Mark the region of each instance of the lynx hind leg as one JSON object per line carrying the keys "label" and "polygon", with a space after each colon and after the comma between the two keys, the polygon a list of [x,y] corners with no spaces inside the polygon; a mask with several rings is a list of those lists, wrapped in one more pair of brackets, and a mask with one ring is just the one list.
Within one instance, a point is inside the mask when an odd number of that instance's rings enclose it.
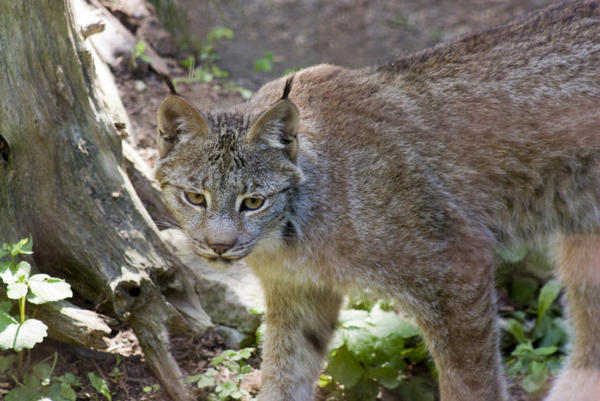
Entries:
{"label": "lynx hind leg", "polygon": [[263,362],[261,368],[262,383],[258,401],[312,401],[314,397],[314,388],[331,335],[337,325],[337,319],[343,296],[330,289],[308,285],[291,284],[278,281],[274,282],[263,280],[266,303],[266,330],[263,348]]}
{"label": "lynx hind leg", "polygon": [[556,255],[561,279],[566,288],[568,313],[573,327],[572,350],[566,366],[558,377],[545,401],[600,401],[600,236],[596,235],[592,236],[576,235],[578,236],[562,236],[557,240],[556,249]]}

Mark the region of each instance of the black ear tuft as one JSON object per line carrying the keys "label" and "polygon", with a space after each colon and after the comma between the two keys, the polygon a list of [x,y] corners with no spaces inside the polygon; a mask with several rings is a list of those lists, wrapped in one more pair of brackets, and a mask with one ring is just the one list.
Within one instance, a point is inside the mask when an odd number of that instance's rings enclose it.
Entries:
{"label": "black ear tuft", "polygon": [[286,81],[282,97],[281,96],[281,100],[287,99],[291,90],[292,85],[295,74],[291,74],[289,78]]}

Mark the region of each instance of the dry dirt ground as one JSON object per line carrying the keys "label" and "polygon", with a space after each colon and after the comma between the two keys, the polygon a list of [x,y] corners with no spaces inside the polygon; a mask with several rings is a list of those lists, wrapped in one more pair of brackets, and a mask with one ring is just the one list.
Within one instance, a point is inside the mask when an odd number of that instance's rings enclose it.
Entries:
{"label": "dry dirt ground", "polygon": [[[190,37],[204,38],[211,28],[218,25],[233,29],[235,38],[217,42],[216,51],[220,58],[216,65],[231,73],[227,79],[252,90],[271,79],[282,75],[284,70],[326,62],[351,67],[372,65],[397,55],[422,49],[453,38],[474,29],[480,29],[502,23],[548,4],[548,0],[408,0],[400,1],[378,0],[176,0],[187,20]],[[105,400],[91,386],[85,378],[90,371],[105,379],[113,393],[112,400],[169,400],[162,390],[146,393],[143,388],[155,384],[156,380],[145,364],[134,334],[124,325],[114,332],[109,353],[92,351],[47,341],[30,355],[31,360],[43,359],[57,350],[59,356],[56,373],[70,372],[81,376],[85,385],[78,394],[80,400]],[[155,144],[156,110],[168,92],[167,87],[149,71],[114,70],[122,98],[132,123],[130,140],[151,165],[156,158]],[[203,371],[212,357],[223,348],[221,340],[212,333],[201,338],[181,336],[173,337],[173,352],[185,373],[191,375]],[[201,109],[223,108],[243,100],[238,93],[222,89],[222,81],[217,80],[208,84],[195,82],[178,84],[178,91],[191,100]],[[273,53],[274,66],[270,72],[257,72],[253,70],[254,61],[268,51]],[[171,68],[172,76],[185,76],[186,68]],[[182,60],[188,55],[179,50],[172,58]],[[8,379],[0,376],[0,390],[7,387]],[[518,399],[526,399],[515,390]],[[135,81],[143,81],[144,89]],[[255,390],[253,383],[248,388]]]}

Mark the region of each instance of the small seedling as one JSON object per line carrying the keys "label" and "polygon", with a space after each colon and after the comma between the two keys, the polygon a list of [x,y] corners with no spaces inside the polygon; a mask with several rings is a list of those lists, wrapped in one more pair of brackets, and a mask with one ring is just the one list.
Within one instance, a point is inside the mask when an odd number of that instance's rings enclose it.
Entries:
{"label": "small seedling", "polygon": [[160,390],[160,385],[158,384],[154,384],[151,386],[145,386],[143,389],[144,392],[148,394],[153,393],[151,392],[155,392],[159,390]]}
{"label": "small seedling", "polygon": [[149,56],[145,53],[147,49],[147,43],[143,40],[139,40],[141,41],[137,42],[131,54],[129,65],[130,64],[130,69],[135,70],[138,66],[140,61],[149,64],[151,61]]}

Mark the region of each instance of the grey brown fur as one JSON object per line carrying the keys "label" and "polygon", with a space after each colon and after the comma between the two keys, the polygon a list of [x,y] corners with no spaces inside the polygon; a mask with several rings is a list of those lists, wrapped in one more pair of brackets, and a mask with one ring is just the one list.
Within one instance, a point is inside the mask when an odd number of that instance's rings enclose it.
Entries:
{"label": "grey brown fur", "polygon": [[[517,240],[544,237],[554,237],[559,272],[567,291],[575,331],[572,356],[547,400],[597,401],[600,393],[600,1],[577,1],[555,6],[522,20],[374,68],[351,70],[323,64],[296,73],[287,98],[284,78],[265,85],[250,101],[229,111],[203,114],[180,97],[171,96],[160,106],[159,119],[161,157],[155,171],[167,201],[199,253],[217,267],[226,267],[231,261],[244,258],[260,278],[265,291],[267,330],[263,355],[261,401],[307,401],[313,398],[313,387],[347,287],[370,287],[397,300],[416,317],[438,367],[442,401],[492,401],[508,399],[498,351],[493,282],[493,249]],[[203,194],[204,204],[190,205],[184,193]],[[263,202],[255,211],[246,207]]]}

